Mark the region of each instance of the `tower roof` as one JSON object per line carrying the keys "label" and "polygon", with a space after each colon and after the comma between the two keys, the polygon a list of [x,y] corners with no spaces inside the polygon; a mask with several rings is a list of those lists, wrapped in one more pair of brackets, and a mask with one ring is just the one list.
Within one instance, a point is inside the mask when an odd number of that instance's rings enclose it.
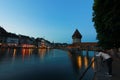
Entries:
{"label": "tower roof", "polygon": [[76,30],[72,36],[72,38],[80,38],[81,40],[82,36],[78,30],[77,28]]}

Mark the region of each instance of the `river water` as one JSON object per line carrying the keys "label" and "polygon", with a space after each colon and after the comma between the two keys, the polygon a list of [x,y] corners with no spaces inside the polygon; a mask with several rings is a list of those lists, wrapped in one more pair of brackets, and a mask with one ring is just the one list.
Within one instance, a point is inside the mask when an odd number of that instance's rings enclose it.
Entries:
{"label": "river water", "polygon": [[[67,51],[56,49],[47,50],[45,49],[35,49],[37,50],[31,49],[0,49],[0,80],[79,80],[82,74],[89,65],[92,59],[93,59],[94,53],[93,51],[89,51],[87,56],[87,52],[85,51],[81,51],[78,53],[71,53]],[[85,75],[82,80],[92,80],[92,79],[94,75],[94,62],[92,65]]]}

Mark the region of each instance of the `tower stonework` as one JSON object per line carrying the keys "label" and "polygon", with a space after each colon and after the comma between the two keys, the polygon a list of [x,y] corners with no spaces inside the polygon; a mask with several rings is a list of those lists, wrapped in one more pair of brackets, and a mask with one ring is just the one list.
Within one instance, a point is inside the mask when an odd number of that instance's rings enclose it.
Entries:
{"label": "tower stonework", "polygon": [[81,40],[82,36],[78,30],[77,28],[75,32],[74,32],[72,36],[73,41],[73,45],[75,43],[81,43]]}

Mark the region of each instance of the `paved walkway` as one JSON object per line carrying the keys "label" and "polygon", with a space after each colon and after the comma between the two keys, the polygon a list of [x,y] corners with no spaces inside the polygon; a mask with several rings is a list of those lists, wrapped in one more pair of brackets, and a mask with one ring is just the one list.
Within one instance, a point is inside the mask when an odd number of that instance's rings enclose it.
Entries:
{"label": "paved walkway", "polygon": [[100,59],[97,58],[96,61],[96,66],[97,64],[96,68],[96,72],[95,75],[94,80],[120,80],[120,59],[116,58],[114,58],[113,65],[112,63],[113,67],[113,76],[111,77],[105,76],[105,74],[107,71],[106,63],[102,64],[104,63],[101,63]]}

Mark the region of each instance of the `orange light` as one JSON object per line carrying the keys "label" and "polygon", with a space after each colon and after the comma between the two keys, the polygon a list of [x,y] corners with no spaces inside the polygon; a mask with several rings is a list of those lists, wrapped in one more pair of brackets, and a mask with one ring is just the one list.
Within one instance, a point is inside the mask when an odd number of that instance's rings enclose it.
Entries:
{"label": "orange light", "polygon": [[84,60],[85,68],[89,67],[88,66],[88,60],[86,56],[85,55]]}
{"label": "orange light", "polygon": [[13,57],[15,57],[16,53],[16,49],[14,49],[13,53]]}
{"label": "orange light", "polygon": [[[92,63],[92,68],[95,69],[95,62]],[[94,56],[92,59],[93,62],[94,58]]]}
{"label": "orange light", "polygon": [[79,56],[77,57],[78,67],[81,68],[82,64],[82,60],[81,56]]}
{"label": "orange light", "polygon": [[12,62],[14,62],[16,54],[16,49],[14,49],[13,53],[13,57]]}

